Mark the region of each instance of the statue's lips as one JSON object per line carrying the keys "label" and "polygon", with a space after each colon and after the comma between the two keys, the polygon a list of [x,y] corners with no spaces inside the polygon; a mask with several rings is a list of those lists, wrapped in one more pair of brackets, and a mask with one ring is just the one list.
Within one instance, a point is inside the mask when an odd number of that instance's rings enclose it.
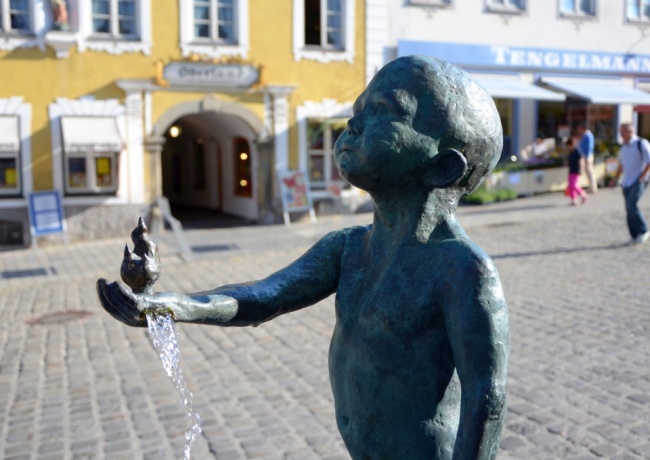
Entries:
{"label": "statue's lips", "polygon": [[347,162],[349,162],[351,158],[354,154],[354,151],[348,148],[344,147],[336,152],[335,158],[337,163],[341,166],[345,167]]}

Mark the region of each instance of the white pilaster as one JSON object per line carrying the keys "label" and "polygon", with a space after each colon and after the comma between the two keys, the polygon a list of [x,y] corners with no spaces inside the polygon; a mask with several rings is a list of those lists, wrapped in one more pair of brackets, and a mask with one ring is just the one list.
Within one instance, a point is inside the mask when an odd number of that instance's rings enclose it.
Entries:
{"label": "white pilaster", "polygon": [[295,90],[295,86],[273,85],[267,87],[267,92],[272,96],[272,112],[275,158],[275,170],[280,171],[289,169],[289,141],[288,137],[289,119],[289,105],[288,96]]}

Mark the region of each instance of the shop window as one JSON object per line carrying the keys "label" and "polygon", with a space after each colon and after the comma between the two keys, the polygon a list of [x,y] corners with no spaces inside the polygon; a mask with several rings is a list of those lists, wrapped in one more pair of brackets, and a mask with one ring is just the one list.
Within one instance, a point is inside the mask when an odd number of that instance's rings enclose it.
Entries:
{"label": "shop window", "polygon": [[235,180],[234,182],[235,188],[234,192],[235,196],[250,198],[253,196],[252,181],[252,167],[250,147],[249,142],[243,138],[235,138],[233,142],[233,148],[235,171]]}
{"label": "shop window", "polygon": [[20,170],[19,166],[20,154],[19,155],[20,145],[18,131],[18,117],[12,116],[4,116],[0,118],[0,196],[13,195],[19,195],[20,191]]}
{"label": "shop window", "polygon": [[307,121],[308,157],[308,171],[311,189],[314,190],[324,190],[328,191],[339,190],[344,186],[349,187],[341,177],[334,163],[334,145],[338,137],[346,128],[346,121],[341,119],[318,120],[312,119]]}
{"label": "shop window", "polygon": [[345,60],[351,63],[354,55],[354,1],[350,0],[293,0],[294,24],[294,56],[296,60],[308,59],[326,62]]}
{"label": "shop window", "polygon": [[650,0],[627,0],[626,17],[628,21],[650,21]]}
{"label": "shop window", "polygon": [[595,0],[560,0],[560,11],[562,16],[587,16],[592,17],[596,16],[596,9]]}
{"label": "shop window", "polygon": [[525,11],[525,0],[487,0],[487,9],[489,12],[506,13],[521,13]]}
{"label": "shop window", "polygon": [[65,185],[67,194],[100,194],[113,193],[117,190],[116,183],[117,174],[116,161],[117,153],[100,153],[89,152],[83,153],[66,154],[64,157],[65,165]]}
{"label": "shop window", "polygon": [[194,145],[194,188],[198,190],[206,190],[206,174],[205,153],[203,140],[201,138],[197,138]]}
{"label": "shop window", "polygon": [[513,117],[512,112],[512,100],[510,99],[494,98],[495,104],[500,117],[503,133],[503,148],[500,160],[510,159],[512,155],[512,130],[511,126]]}
{"label": "shop window", "polygon": [[195,0],[191,1],[179,0],[180,6],[181,34],[181,46],[184,57],[195,53],[215,57],[237,55],[245,58],[248,52],[248,0]]}
{"label": "shop window", "polygon": [[63,139],[64,186],[66,194],[114,194],[117,190],[117,156],[122,147],[122,143],[114,117],[90,117],[66,116],[61,119],[61,128]]}
{"label": "shop window", "polygon": [[30,4],[29,0],[0,0],[0,17],[2,28],[2,32],[6,34],[27,34],[31,33],[31,17]]}

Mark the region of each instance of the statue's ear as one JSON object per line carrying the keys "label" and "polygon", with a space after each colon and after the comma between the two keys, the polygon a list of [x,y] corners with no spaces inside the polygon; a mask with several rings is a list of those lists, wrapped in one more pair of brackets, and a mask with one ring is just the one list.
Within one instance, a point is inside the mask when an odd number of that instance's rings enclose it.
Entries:
{"label": "statue's ear", "polygon": [[456,184],[465,174],[468,168],[466,158],[457,150],[449,148],[437,154],[430,160],[427,171],[423,177],[423,181],[426,187],[430,189],[441,189],[450,187]]}

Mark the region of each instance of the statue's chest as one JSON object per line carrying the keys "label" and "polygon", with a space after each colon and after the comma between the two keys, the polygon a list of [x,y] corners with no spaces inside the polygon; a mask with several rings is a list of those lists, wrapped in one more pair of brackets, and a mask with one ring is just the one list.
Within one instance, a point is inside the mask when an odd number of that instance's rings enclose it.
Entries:
{"label": "statue's chest", "polygon": [[396,257],[384,264],[361,258],[348,261],[343,267],[336,296],[337,319],[343,327],[349,326],[358,329],[373,329],[378,331],[387,328],[397,334],[406,334],[411,333],[430,323],[433,317],[437,316],[440,304],[441,296],[431,273],[432,267],[418,259],[403,257]]}

